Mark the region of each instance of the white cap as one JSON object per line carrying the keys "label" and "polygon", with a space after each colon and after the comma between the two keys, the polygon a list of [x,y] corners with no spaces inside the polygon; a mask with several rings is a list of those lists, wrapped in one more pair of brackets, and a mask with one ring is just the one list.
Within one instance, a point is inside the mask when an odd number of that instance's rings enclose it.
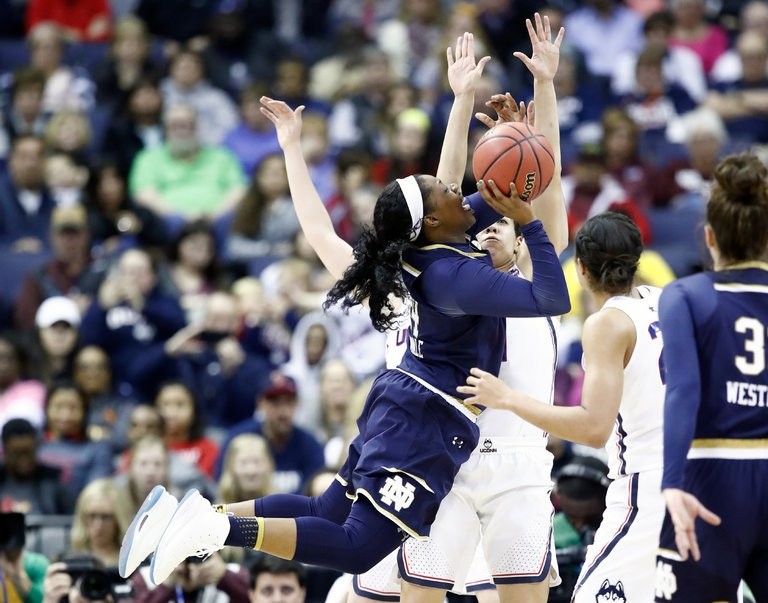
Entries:
{"label": "white cap", "polygon": [[81,318],[80,312],[74,301],[66,297],[60,296],[47,298],[39,307],[36,314],[35,321],[37,327],[42,328],[50,327],[58,322],[65,322],[76,328],[80,326]]}

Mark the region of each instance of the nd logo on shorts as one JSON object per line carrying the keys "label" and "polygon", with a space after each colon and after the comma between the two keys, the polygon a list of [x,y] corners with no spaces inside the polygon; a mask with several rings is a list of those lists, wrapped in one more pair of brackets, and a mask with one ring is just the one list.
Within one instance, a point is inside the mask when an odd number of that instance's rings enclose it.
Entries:
{"label": "nd logo on shorts", "polygon": [[626,603],[626,597],[624,591],[624,587],[621,581],[618,581],[614,584],[612,584],[606,579],[602,584],[599,590],[596,594],[595,599],[596,603],[610,602],[611,603]]}
{"label": "nd logo on shorts", "polygon": [[396,475],[392,477],[388,477],[379,491],[381,495],[381,502],[390,507],[394,505],[394,509],[398,512],[411,506],[415,497],[414,493],[415,489],[414,485],[410,483],[404,483],[400,475]]}
{"label": "nd logo on shorts", "polygon": [[677,581],[673,569],[673,565],[660,559],[657,561],[655,581],[655,597],[661,599],[670,601],[677,590]]}

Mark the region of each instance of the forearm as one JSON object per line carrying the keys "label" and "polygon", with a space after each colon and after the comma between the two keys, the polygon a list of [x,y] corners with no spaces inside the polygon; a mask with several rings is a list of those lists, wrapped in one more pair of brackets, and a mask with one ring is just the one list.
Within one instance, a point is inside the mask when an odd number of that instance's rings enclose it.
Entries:
{"label": "forearm", "polygon": [[353,262],[352,247],[336,235],[331,219],[311,179],[299,142],[295,142],[284,151],[291,195],[300,225],[309,243],[316,252],[326,268],[336,279],[340,279],[346,269]]}
{"label": "forearm", "polygon": [[576,443],[598,448],[604,445],[605,440],[595,427],[597,423],[584,406],[566,407],[554,406],[540,401],[515,391],[510,390],[509,395],[502,400],[503,409],[513,412],[527,422],[559,438]]}
{"label": "forearm", "polygon": [[467,92],[455,97],[450,113],[442,146],[439,164],[436,176],[445,184],[458,183],[462,181],[466,166],[468,149],[468,131],[474,104],[474,92]]}
{"label": "forearm", "polygon": [[557,253],[561,253],[568,245],[568,235],[567,216],[561,182],[561,157],[559,125],[556,94],[552,80],[544,80],[537,78],[534,82],[535,118],[535,127],[551,143],[555,164],[552,180],[546,190],[536,199],[532,203],[535,214],[541,220],[548,235]]}

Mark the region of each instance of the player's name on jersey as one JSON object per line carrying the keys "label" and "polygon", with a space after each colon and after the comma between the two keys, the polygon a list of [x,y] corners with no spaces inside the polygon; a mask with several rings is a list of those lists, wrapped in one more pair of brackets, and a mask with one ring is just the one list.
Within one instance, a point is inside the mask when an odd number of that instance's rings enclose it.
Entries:
{"label": "player's name on jersey", "polygon": [[727,393],[727,403],[751,407],[764,407],[768,406],[768,385],[734,381],[726,381]]}

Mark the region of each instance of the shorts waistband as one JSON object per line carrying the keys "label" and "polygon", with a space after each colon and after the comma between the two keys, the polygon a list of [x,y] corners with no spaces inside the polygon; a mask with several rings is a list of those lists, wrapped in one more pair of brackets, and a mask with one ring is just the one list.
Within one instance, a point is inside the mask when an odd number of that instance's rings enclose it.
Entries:
{"label": "shorts waistband", "polygon": [[723,459],[768,459],[768,439],[741,439],[719,438],[712,438],[708,439],[694,439],[687,456],[688,459],[718,458]]}
{"label": "shorts waistband", "polygon": [[531,438],[500,436],[490,436],[484,437],[481,432],[479,443],[474,452],[485,454],[490,453],[504,452],[521,448],[529,448],[546,450],[547,438]]}
{"label": "shorts waistband", "polygon": [[400,368],[396,368],[394,369],[408,376],[416,381],[429,390],[441,397],[449,404],[456,409],[463,415],[475,423],[477,422],[477,416],[483,411],[476,406],[464,403],[459,399],[448,394],[442,391],[420,378]]}

